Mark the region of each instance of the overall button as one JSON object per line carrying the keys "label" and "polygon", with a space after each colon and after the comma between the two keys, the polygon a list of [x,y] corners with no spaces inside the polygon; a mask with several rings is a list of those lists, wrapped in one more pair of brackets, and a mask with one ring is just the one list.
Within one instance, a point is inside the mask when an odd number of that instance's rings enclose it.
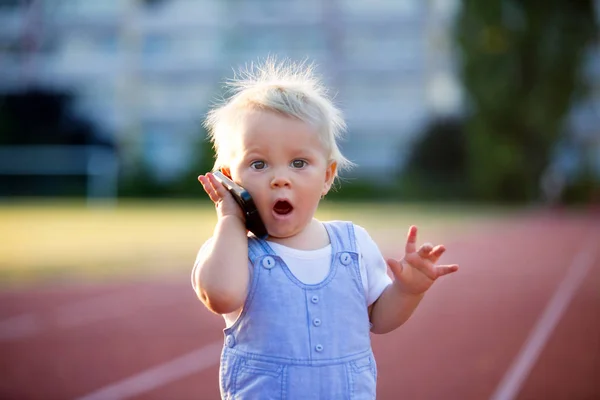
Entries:
{"label": "overall button", "polygon": [[231,348],[234,347],[235,343],[234,337],[230,335],[227,335],[225,341],[227,346]]}
{"label": "overall button", "polygon": [[314,318],[313,320],[313,324],[318,327],[319,326],[321,325],[321,320],[318,318]]}
{"label": "overall button", "polygon": [[314,304],[318,303],[319,301],[319,297],[317,295],[313,295],[311,298],[311,302]]}
{"label": "overall button", "polygon": [[323,346],[321,344],[317,344],[315,347],[315,350],[318,352],[322,352],[323,350]]}
{"label": "overall button", "polygon": [[273,268],[275,265],[275,261],[272,256],[267,256],[262,260],[262,264],[264,268],[269,269]]}
{"label": "overall button", "polygon": [[350,254],[346,252],[345,252],[340,255],[340,259],[342,263],[342,264],[347,265],[352,261],[352,258]]}

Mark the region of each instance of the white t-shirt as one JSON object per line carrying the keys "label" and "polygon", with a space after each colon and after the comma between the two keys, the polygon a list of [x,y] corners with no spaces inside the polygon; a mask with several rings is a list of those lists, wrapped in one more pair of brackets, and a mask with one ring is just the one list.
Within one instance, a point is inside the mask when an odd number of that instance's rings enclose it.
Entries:
{"label": "white t-shirt", "polygon": [[[385,288],[392,282],[387,272],[387,265],[378,247],[366,230],[354,224],[357,250],[360,255],[359,264],[362,282],[365,294],[367,306],[373,304],[379,297]],[[269,246],[280,256],[297,279],[306,284],[315,284],[320,282],[328,275],[331,261],[331,245],[315,250],[299,250],[268,241]],[[228,327],[232,325],[240,312],[223,315]],[[198,254],[197,261],[206,245],[210,242],[210,238],[202,247]],[[194,285],[194,272],[192,272],[192,285]]]}

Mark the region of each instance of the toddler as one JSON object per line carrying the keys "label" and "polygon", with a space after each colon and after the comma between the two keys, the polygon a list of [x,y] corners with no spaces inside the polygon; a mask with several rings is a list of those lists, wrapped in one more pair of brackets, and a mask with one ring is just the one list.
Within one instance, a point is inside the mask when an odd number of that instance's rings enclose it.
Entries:
{"label": "toddler", "polygon": [[[376,395],[376,365],[370,342],[370,332],[378,334],[393,331],[408,319],[435,280],[458,269],[458,265],[435,265],[446,248],[429,244],[416,247],[417,227],[409,227],[403,258],[385,260],[365,229],[346,221],[319,221],[314,216],[320,201],[330,190],[340,171],[352,165],[338,149],[337,141],[346,128],[342,116],[309,65],[269,59],[262,64],[252,66],[228,84],[234,91],[229,99],[209,113],[205,123],[217,154],[214,167],[248,190],[268,231],[266,241],[247,232],[242,211],[229,192],[210,172],[197,178],[216,207],[217,221],[213,235],[200,249],[192,274],[192,284],[199,298],[208,309],[223,316],[226,324],[219,376],[222,399],[374,399]],[[389,266],[393,279],[386,273]]]}

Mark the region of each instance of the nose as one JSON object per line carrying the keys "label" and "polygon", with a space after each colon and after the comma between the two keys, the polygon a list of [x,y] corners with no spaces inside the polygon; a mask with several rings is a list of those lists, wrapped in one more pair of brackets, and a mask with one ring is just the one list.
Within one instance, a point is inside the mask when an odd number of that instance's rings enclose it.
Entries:
{"label": "nose", "polygon": [[290,187],[291,186],[291,182],[288,176],[284,172],[280,171],[276,171],[273,176],[271,182],[271,187],[274,188]]}

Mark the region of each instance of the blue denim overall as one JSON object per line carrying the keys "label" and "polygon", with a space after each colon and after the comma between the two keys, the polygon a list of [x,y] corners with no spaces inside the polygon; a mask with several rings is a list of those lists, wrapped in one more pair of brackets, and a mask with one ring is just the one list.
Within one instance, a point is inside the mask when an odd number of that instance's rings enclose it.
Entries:
{"label": "blue denim overall", "polygon": [[332,245],[332,255],[330,271],[326,278],[318,284],[305,284],[299,281],[265,241],[249,236],[249,256],[252,267],[251,284],[243,310],[235,324],[224,330],[225,342],[221,357],[220,386],[222,399],[375,399],[377,370],[370,343],[370,326],[364,291],[361,280],[352,222],[334,221],[325,224]]}

